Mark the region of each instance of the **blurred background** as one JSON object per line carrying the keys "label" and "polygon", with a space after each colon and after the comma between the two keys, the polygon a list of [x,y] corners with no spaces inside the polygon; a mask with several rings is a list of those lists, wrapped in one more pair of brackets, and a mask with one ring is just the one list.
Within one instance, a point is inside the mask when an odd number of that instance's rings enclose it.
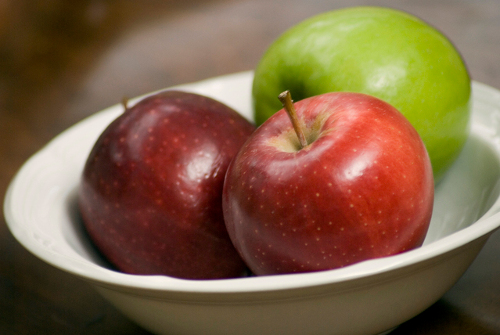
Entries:
{"label": "blurred background", "polygon": [[[308,0],[150,0],[144,1],[122,0],[0,0],[0,193],[2,201],[9,182],[23,163],[58,133],[82,119],[106,107],[120,102],[124,96],[133,97],[166,87],[230,73],[253,69],[268,45],[282,32],[305,18],[324,11],[355,5],[382,5],[404,10],[418,16],[444,32],[462,53],[473,79],[500,89],[500,0],[414,0],[410,1]],[[0,334],[146,334],[107,303],[85,283],[47,265],[24,250],[15,240],[7,229],[2,215],[0,223]],[[394,334],[500,334],[500,235],[496,232],[467,273],[448,294],[423,314],[401,326]]]}

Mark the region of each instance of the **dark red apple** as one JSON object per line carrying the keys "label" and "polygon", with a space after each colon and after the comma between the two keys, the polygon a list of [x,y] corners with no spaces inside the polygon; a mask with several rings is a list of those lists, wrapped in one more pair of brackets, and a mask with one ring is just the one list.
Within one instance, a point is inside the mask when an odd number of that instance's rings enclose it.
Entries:
{"label": "dark red apple", "polygon": [[302,146],[285,110],[281,110],[257,129],[241,149],[230,165],[226,177],[223,194],[224,215],[229,234],[235,246],[252,271],[258,275],[306,272],[338,268],[364,260],[397,254],[420,246],[424,240],[432,214],[434,191],[432,170],[428,154],[420,137],[404,116],[390,105],[374,97],[357,93],[328,93],[300,101],[295,104],[298,123],[307,143]]}
{"label": "dark red apple", "polygon": [[84,168],[79,194],[79,205],[84,224],[92,240],[105,257],[121,271],[134,274],[162,274],[180,278],[199,279],[225,278],[241,276],[247,268],[231,243],[223,221],[222,206],[222,190],[225,173],[230,161],[254,129],[253,125],[229,107],[210,98],[195,94],[177,91],[166,91],[146,98],[127,110],[107,127],[94,146]]}

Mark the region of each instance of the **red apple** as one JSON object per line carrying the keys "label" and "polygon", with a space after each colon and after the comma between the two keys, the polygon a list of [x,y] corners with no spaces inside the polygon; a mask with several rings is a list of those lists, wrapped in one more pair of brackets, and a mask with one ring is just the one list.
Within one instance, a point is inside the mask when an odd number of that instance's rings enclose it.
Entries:
{"label": "red apple", "polygon": [[84,224],[91,239],[104,256],[121,271],[134,274],[161,274],[184,278],[197,279],[227,278],[241,276],[247,268],[231,243],[224,224],[222,210],[222,190],[225,173],[230,161],[254,129],[253,125],[229,107],[212,99],[195,94],[177,91],[166,91],[146,98],[127,110],[107,127],[94,146],[84,168],[79,195],[79,205]]}
{"label": "red apple", "polygon": [[299,101],[295,105],[299,128],[303,131],[307,144],[301,145],[285,110],[281,110],[257,129],[241,149],[228,168],[223,193],[224,216],[230,237],[242,257],[253,272],[258,275],[306,272],[338,268],[364,260],[401,253],[421,245],[426,234],[432,213],[434,189],[432,170],[428,154],[419,135],[403,115],[390,105],[374,97],[362,94],[361,93],[328,93]]}

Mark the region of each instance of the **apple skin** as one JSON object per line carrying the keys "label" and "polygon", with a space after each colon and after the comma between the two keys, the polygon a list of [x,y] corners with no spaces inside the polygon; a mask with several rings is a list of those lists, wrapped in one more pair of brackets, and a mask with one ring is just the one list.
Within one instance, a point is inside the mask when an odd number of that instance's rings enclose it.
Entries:
{"label": "apple skin", "polygon": [[223,219],[221,199],[224,176],[230,161],[255,127],[231,108],[210,98],[195,94],[177,91],[165,91],[146,98],[127,110],[106,128],[95,144],[85,165],[79,190],[79,205],[84,224],[91,239],[104,256],[121,271],[132,274],[160,274],[189,279],[208,279],[238,277],[245,273],[246,266],[234,248],[228,236]]}
{"label": "apple skin", "polygon": [[279,111],[258,128],[243,146],[228,168],[223,193],[224,219],[233,243],[251,270],[258,275],[294,273],[334,269],[365,260],[397,254],[417,247],[423,243],[432,215],[434,188],[431,164],[425,147],[418,134],[404,116],[393,107],[377,98],[359,93],[336,92],[312,97],[295,103],[298,117],[304,128],[309,144],[301,149],[291,123],[283,109]]}
{"label": "apple skin", "polygon": [[469,134],[471,102],[471,81],[464,61],[452,43],[440,32],[414,16],[393,9],[377,7],[353,7],[324,13],[305,20],[282,34],[267,50],[256,68],[253,86],[253,99],[256,125],[259,125],[281,108],[276,96],[284,90],[292,91],[296,101],[312,96],[335,91],[359,92],[375,96],[389,103],[405,115],[417,130],[426,145],[433,166],[435,181],[439,181],[458,156]]}

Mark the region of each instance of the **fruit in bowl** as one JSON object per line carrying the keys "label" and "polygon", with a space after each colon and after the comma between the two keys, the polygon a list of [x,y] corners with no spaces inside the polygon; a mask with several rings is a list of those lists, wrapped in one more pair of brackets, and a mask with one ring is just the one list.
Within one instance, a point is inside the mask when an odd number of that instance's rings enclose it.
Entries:
{"label": "fruit in bowl", "polygon": [[213,99],[196,94],[173,90],[168,90],[145,98],[129,108],[106,128],[95,144],[85,164],[79,191],[79,204],[84,224],[92,240],[105,257],[121,271],[134,274],[159,274],[192,279],[207,279],[237,277],[245,273],[246,267],[234,248],[228,236],[223,220],[221,199],[224,177],[228,164],[243,143],[255,128],[252,124],[231,108]]}
{"label": "fruit in bowl", "polygon": [[256,68],[252,90],[255,121],[259,125],[281,108],[276,96],[286,89],[292,91],[296,101],[312,96],[333,91],[346,91],[366,93],[388,102],[405,115],[417,130],[425,143],[431,159],[436,183],[440,180],[458,156],[469,134],[469,126],[471,94],[469,75],[462,57],[453,45],[442,33],[416,17],[394,9],[374,7],[351,7],[321,14],[305,20],[282,34],[267,50]]}
{"label": "fruit in bowl", "polygon": [[262,124],[242,147],[228,168],[223,193],[224,218],[232,241],[251,270],[258,275],[294,273],[334,269],[369,259],[393,255],[416,248],[423,243],[432,215],[434,191],[432,168],[426,148],[416,130],[400,112],[386,102],[365,94],[340,92],[328,93],[304,99],[292,105],[288,91],[279,96],[286,106]]}

